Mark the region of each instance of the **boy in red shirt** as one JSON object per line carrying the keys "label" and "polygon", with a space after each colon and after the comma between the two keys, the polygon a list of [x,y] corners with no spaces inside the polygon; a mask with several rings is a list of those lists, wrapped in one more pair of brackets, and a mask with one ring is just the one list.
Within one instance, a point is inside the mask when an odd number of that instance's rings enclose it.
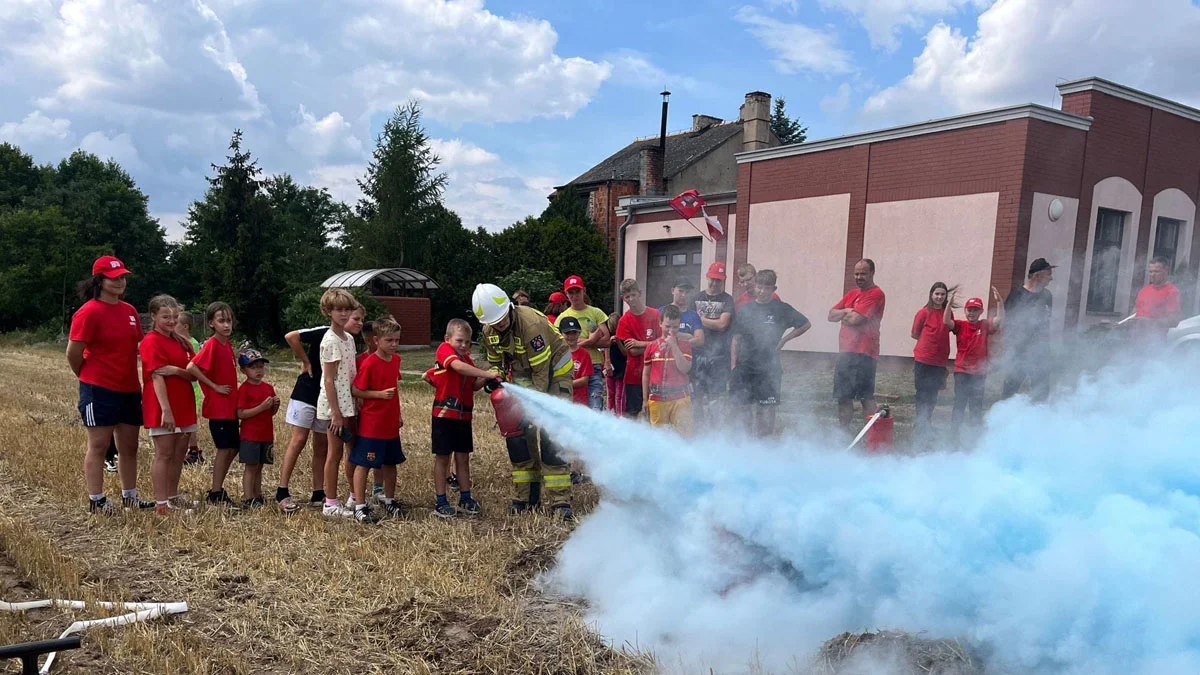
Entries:
{"label": "boy in red shirt", "polygon": [[[435,515],[448,519],[460,511],[470,515],[479,514],[481,507],[471,494],[470,457],[473,447],[471,422],[473,411],[474,392],[481,388],[487,379],[501,380],[499,373],[484,371],[475,366],[470,356],[472,332],[470,325],[462,319],[451,319],[447,325],[443,343],[437,349],[435,367],[426,372],[422,379],[436,388],[432,411],[431,438],[434,457],[433,476],[436,494]],[[446,498],[447,478],[452,454],[454,460],[460,492],[459,505],[457,509]]]}
{"label": "boy in red shirt", "polygon": [[241,421],[238,459],[244,466],[242,483],[243,495],[243,506],[247,508],[264,506],[265,502],[262,492],[262,473],[264,464],[273,464],[273,446],[274,436],[273,417],[280,407],[280,401],[272,385],[263,381],[269,360],[257,350],[249,347],[241,349],[238,358],[238,364],[246,379],[236,391],[236,415]]}
{"label": "boy in red shirt", "polygon": [[365,494],[369,471],[374,469],[383,473],[383,502],[386,515],[393,517],[402,516],[402,508],[395,498],[397,466],[405,461],[400,438],[400,430],[403,425],[398,390],[401,358],[397,355],[402,327],[392,318],[388,316],[376,320],[371,324],[373,339],[376,349],[365,358],[353,381],[352,393],[360,402],[358,436],[350,454],[350,460],[354,467],[352,482],[354,505],[354,517],[358,522],[371,523],[376,521],[367,503]]}
{"label": "boy in red shirt", "polygon": [[692,417],[689,374],[692,364],[692,350],[690,341],[679,339],[682,312],[678,306],[672,304],[664,306],[661,313],[660,326],[662,337],[652,342],[646,350],[644,359],[642,392],[649,411],[649,418],[652,426],[669,425],[682,435],[691,435]]}
{"label": "boy in red shirt", "polygon": [[593,370],[591,357],[587,349],[579,346],[579,339],[583,328],[576,317],[564,317],[558,327],[564,339],[570,348],[573,361],[573,399],[576,403],[589,404],[588,380]]}
{"label": "boy in red shirt", "polygon": [[643,406],[643,378],[644,354],[647,348],[660,334],[659,313],[656,309],[647,307],[638,282],[634,279],[626,279],[621,282],[619,289],[622,298],[629,308],[618,322],[616,337],[623,352],[628,356],[624,378],[625,390],[625,416],[636,420],[641,414]]}
{"label": "boy in red shirt", "polygon": [[204,398],[201,413],[207,419],[216,454],[213,464],[212,482],[206,501],[211,504],[233,506],[233,501],[224,488],[224,481],[235,457],[239,452],[240,443],[236,400],[237,376],[234,351],[230,338],[235,321],[231,307],[223,302],[213,302],[206,308],[205,321],[214,334],[206,341],[187,367],[188,372],[199,382]]}
{"label": "boy in red shirt", "polygon": [[957,351],[954,371],[954,404],[952,416],[953,432],[957,440],[964,417],[970,415],[972,425],[981,423],[983,415],[989,336],[999,331],[1004,317],[1003,302],[997,290],[993,286],[992,293],[997,314],[995,319],[982,319],[984,308],[983,299],[976,297],[969,299],[965,305],[966,320],[954,319],[952,309],[954,294],[950,295],[943,312],[943,322],[956,336]]}

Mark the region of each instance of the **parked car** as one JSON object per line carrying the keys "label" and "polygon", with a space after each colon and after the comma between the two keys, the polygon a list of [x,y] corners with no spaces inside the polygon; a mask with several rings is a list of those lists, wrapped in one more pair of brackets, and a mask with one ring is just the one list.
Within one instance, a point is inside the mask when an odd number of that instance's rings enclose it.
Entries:
{"label": "parked car", "polygon": [[1196,349],[1200,349],[1200,315],[1182,320],[1173,328],[1169,329],[1167,334],[1168,342],[1172,347],[1191,350]]}

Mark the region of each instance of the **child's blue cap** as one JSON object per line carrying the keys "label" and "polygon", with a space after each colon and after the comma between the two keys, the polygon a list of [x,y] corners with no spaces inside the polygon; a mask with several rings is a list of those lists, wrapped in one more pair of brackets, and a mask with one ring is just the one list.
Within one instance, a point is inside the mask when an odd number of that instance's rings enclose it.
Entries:
{"label": "child's blue cap", "polygon": [[269,360],[259,351],[253,348],[248,347],[241,350],[238,357],[239,366],[244,367],[252,365],[259,362],[269,363]]}

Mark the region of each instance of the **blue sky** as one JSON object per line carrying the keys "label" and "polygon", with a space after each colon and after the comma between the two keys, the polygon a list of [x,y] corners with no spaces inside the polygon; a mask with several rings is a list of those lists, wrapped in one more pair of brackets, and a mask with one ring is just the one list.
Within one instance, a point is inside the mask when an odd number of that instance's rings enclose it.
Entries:
{"label": "blue sky", "polygon": [[285,172],[352,202],[379,128],[390,110],[410,97],[422,101],[428,131],[451,179],[445,198],[469,226],[500,228],[541,210],[551,187],[569,180],[635,138],[657,133],[661,87],[672,90],[669,130],[686,129],[694,112],[733,119],[746,91],[761,90],[787,99],[789,112],[807,124],[812,139],[1032,100],[1055,106],[1054,82],[1095,74],[1194,105],[1200,105],[1200,11],[1194,0],[776,0],[670,2],[509,0],[171,0],[3,0],[0,12],[0,140],[18,144],[40,162],[53,162],[79,147],[122,162],[149,196],[151,210],[175,237],[189,203],[203,193],[210,163],[222,161],[231,132],[238,127],[267,173]]}

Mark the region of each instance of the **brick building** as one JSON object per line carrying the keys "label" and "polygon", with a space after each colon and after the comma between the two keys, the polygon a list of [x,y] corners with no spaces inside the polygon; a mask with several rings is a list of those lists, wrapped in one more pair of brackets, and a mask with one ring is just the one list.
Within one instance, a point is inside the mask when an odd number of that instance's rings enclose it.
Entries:
{"label": "brick building", "polygon": [[[320,284],[324,288],[363,288],[386,308],[402,327],[400,344],[407,346],[428,346],[431,342],[432,331],[430,294],[438,290],[439,286],[431,277],[419,271],[407,268],[382,268],[378,269],[356,270],[341,272],[330,277]],[[378,317],[367,317],[368,322]]]}
{"label": "brick building", "polygon": [[[573,189],[587,202],[587,213],[599,230],[605,234],[611,251],[616,251],[618,228],[621,222],[616,213],[621,197],[675,194],[687,189],[695,189],[703,193],[733,191],[737,178],[736,155],[741,152],[779,146],[779,141],[769,129],[771,96],[762,92],[752,92],[746,95],[737,120],[725,121],[720,118],[701,114],[693,115],[691,129],[667,135],[642,138],[634,141],[557,190]],[[659,149],[661,139],[666,150]]]}
{"label": "brick building", "polygon": [[1195,313],[1200,242],[1194,235],[1196,205],[1200,197],[1200,110],[1094,77],[1059,84],[1062,109],[1026,104],[806,143],[739,153],[736,190],[711,196],[731,237],[714,244],[704,241],[660,199],[624,198],[618,211],[626,227],[623,265],[627,274],[649,282],[655,276],[671,277],[677,259],[658,252],[687,238],[701,247],[700,264],[716,260],[776,269],[780,276],[780,295],[814,319],[814,329],[793,348],[811,351],[837,351],[837,326],[823,321],[826,311],[852,284],[852,264],[863,256],[876,260],[877,282],[889,296],[882,332],[883,354],[911,355],[910,321],[935,280],[961,285],[964,293],[986,297],[992,284],[1004,295],[1022,282],[1030,260],[1043,256],[1058,266],[1050,289],[1054,295],[1054,331],[1061,332],[1128,315],[1152,254],[1169,258],[1185,300],[1185,313]]}

